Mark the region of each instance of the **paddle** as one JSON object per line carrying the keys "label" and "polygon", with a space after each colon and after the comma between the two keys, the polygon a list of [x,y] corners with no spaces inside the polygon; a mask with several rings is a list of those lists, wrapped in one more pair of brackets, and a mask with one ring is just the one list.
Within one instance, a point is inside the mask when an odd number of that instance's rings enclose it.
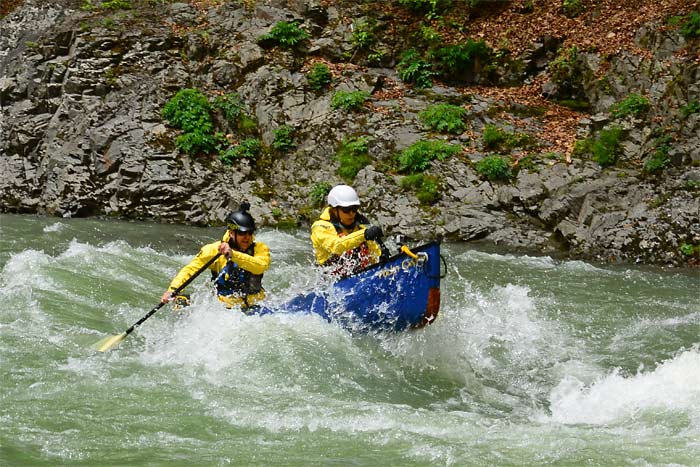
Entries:
{"label": "paddle", "polygon": [[[383,241],[381,237],[380,237],[373,240],[379,244],[381,250],[381,254],[380,261],[383,262],[387,260],[391,255],[390,251]],[[403,236],[399,236],[400,251],[415,260],[418,260],[418,255],[412,252],[408,246],[403,243]]]}
{"label": "paddle", "polygon": [[[100,352],[104,352],[110,350],[124,340],[128,335],[165,305],[165,303],[161,302],[138,321],[121,334],[117,335],[108,336],[95,343],[92,347]],[[174,297],[195,279],[200,274],[219,258],[220,254],[217,254],[205,264],[180,286],[173,291],[171,295]]]}
{"label": "paddle", "polygon": [[408,256],[415,260],[419,259],[418,255],[417,255],[411,251],[409,247],[404,244],[402,244],[400,248],[400,251],[404,253]]}

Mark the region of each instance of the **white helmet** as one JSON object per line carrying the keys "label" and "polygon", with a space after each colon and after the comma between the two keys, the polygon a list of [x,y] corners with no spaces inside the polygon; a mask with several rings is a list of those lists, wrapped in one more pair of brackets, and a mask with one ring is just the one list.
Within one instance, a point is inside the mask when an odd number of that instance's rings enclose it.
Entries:
{"label": "white helmet", "polygon": [[355,190],[351,187],[347,185],[336,185],[329,193],[327,199],[329,206],[335,207],[360,206],[360,200]]}

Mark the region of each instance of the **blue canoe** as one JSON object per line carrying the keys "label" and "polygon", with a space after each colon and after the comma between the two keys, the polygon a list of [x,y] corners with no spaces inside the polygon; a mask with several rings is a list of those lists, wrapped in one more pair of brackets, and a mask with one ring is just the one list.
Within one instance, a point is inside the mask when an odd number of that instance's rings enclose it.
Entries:
{"label": "blue canoe", "polygon": [[265,307],[258,309],[259,314],[287,312],[288,313],[315,313],[329,321],[335,321],[352,330],[365,331],[399,331],[409,328],[420,328],[435,321],[439,310],[441,269],[440,243],[433,242],[418,247],[407,253],[401,252],[382,262],[372,265],[355,275],[341,279],[327,286],[323,289],[300,295],[277,308],[272,309]]}

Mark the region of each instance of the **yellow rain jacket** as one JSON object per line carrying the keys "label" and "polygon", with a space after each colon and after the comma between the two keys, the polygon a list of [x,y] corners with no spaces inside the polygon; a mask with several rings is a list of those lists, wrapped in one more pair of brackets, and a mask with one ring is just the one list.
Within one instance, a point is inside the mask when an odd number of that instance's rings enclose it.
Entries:
{"label": "yellow rain jacket", "polygon": [[317,264],[322,265],[336,261],[347,252],[360,248],[365,244],[369,251],[369,265],[378,262],[381,255],[381,249],[377,242],[365,240],[364,231],[368,226],[367,219],[359,214],[355,226],[351,229],[347,229],[339,223],[331,223],[330,208],[326,207],[317,221],[314,222],[311,228],[311,238],[316,258]]}
{"label": "yellow rain jacket", "polygon": [[[219,300],[225,303],[229,308],[236,305],[244,307],[251,306],[265,297],[265,290],[259,285],[263,274],[269,267],[270,263],[269,247],[261,242],[256,242],[253,236],[253,255],[232,249],[230,259],[242,269],[249,272],[251,281],[256,283],[253,293],[236,293],[229,295],[218,294]],[[174,291],[213,257],[218,253],[219,245],[223,242],[228,242],[230,238],[228,229],[221,240],[203,246],[196,257],[186,266],[182,268],[169,285],[169,290]],[[217,260],[212,263],[208,268],[214,276],[218,275],[226,266],[228,259],[221,255]],[[251,284],[241,284],[246,286]]]}

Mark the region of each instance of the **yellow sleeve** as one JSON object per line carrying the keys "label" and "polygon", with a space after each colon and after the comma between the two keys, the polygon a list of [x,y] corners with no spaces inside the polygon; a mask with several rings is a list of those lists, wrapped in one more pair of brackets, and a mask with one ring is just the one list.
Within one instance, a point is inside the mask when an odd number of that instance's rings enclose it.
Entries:
{"label": "yellow sleeve", "polygon": [[[195,258],[187,265],[182,268],[171,282],[169,286],[168,290],[173,291],[179,287],[195,274],[198,270],[218,253],[218,247],[221,242],[215,242],[203,246]],[[221,268],[219,264],[221,261],[216,261],[210,265],[208,269],[216,272]]]}
{"label": "yellow sleeve", "polygon": [[373,264],[379,261],[379,260],[381,256],[381,249],[378,243],[374,241],[369,241],[369,240],[366,242],[370,250],[372,257],[372,262]]}
{"label": "yellow sleeve", "polygon": [[335,227],[331,224],[327,222],[316,222],[312,227],[311,235],[312,243],[316,252],[317,261],[322,265],[332,255],[340,255],[347,251],[357,247],[365,241],[364,234],[364,229],[356,231],[342,237],[338,236]]}
{"label": "yellow sleeve", "polygon": [[231,253],[231,259],[243,269],[257,275],[265,272],[270,267],[270,254],[268,246],[261,242],[256,242],[255,244],[253,256],[233,250]]}

